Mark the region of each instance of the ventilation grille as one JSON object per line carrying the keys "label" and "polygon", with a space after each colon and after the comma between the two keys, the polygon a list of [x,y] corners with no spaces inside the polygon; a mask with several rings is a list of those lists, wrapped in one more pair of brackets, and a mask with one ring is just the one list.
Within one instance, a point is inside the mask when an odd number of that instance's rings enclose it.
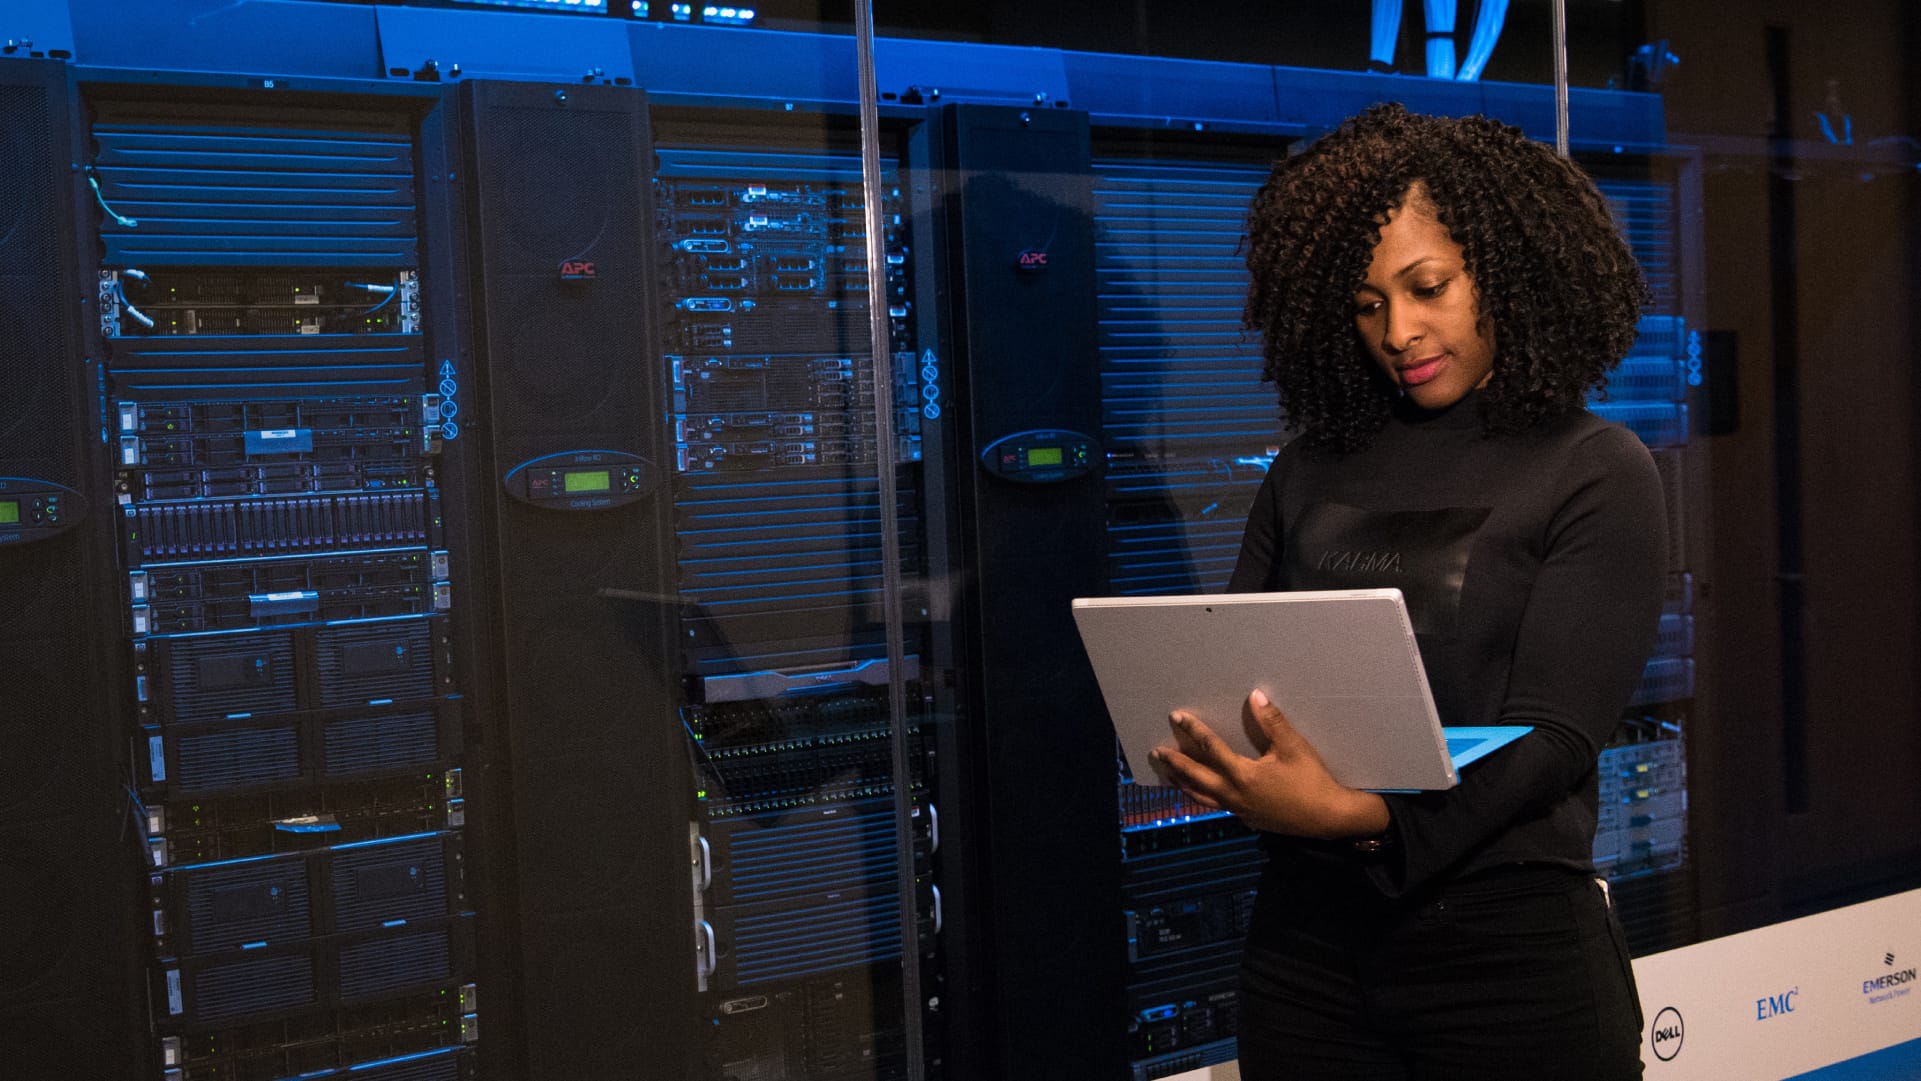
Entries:
{"label": "ventilation grille", "polygon": [[181,871],[187,878],[186,888],[192,949],[195,954],[262,943],[277,945],[308,937],[313,933],[310,896],[305,862],[297,859]]}
{"label": "ventilation grille", "polygon": [[[779,181],[822,183],[834,182],[859,185],[863,182],[861,161],[857,149],[847,154],[788,152],[759,152],[738,148],[663,147],[657,151],[658,168],[656,175],[663,179],[684,178],[724,179],[763,183]],[[897,165],[891,160],[882,161],[882,183],[891,183],[898,175]]]}
{"label": "ventilation grille", "polygon": [[291,638],[283,634],[272,636],[245,636],[176,641],[171,657],[170,674],[176,722],[216,720],[236,715],[284,712],[295,708],[295,679]]}
{"label": "ventilation grille", "polygon": [[1108,589],[1119,594],[1185,593],[1223,590],[1233,566],[1245,517],[1279,437],[1274,391],[1260,380],[1260,344],[1240,326],[1249,277],[1238,249],[1251,199],[1267,174],[1263,167],[1103,158],[1095,162],[1096,261],[1104,435],[1109,452]]}
{"label": "ventilation grille", "polygon": [[441,755],[437,720],[432,713],[420,712],[341,720],[327,723],[323,730],[323,771],[329,778],[341,778],[435,762]]}
{"label": "ventilation grille", "polygon": [[195,1000],[194,1019],[201,1022],[217,1021],[308,1004],[315,1000],[315,983],[310,957],[304,953],[204,967],[194,979]]}
{"label": "ventilation grille", "polygon": [[1677,313],[1680,307],[1675,235],[1674,193],[1671,185],[1661,182],[1598,178],[1596,184],[1615,215],[1647,282],[1650,294],[1644,310],[1648,315],[1665,316]]}
{"label": "ventilation grille", "polygon": [[449,909],[444,843],[440,837],[428,837],[407,841],[337,851],[333,865],[333,889],[336,929],[342,932],[371,929],[399,920],[418,921],[446,915]]}
{"label": "ventilation grille", "polygon": [[[739,650],[747,667],[771,659],[764,656],[748,661],[755,645],[805,639],[880,634],[882,580],[879,487],[872,479],[839,477],[766,480],[744,476],[737,479],[680,478],[677,482],[675,513],[679,542],[681,594],[690,607],[683,622],[694,645]],[[911,575],[920,564],[920,518],[912,496],[903,491],[897,505],[902,560]]]}
{"label": "ventilation grille", "polygon": [[1650,288],[1634,345],[1619,367],[1610,373],[1606,401],[1592,400],[1589,407],[1598,415],[1628,427],[1649,446],[1674,446],[1686,443],[1688,424],[1686,406],[1686,325],[1680,316],[1673,187],[1661,182],[1603,178],[1596,183],[1616,217]]}
{"label": "ventilation grille", "polygon": [[753,903],[810,893],[817,894],[853,889],[884,888],[893,878],[897,869],[896,834],[891,804],[880,802],[858,811],[849,807],[844,814],[757,828],[751,825],[728,832],[729,875],[734,903]]}
{"label": "ventilation grille", "polygon": [[349,706],[433,695],[432,632],[427,621],[412,620],[398,623],[352,628],[330,628],[322,632],[317,643],[321,704],[328,707]]}
{"label": "ventilation grille", "polygon": [[436,930],[373,940],[344,947],[340,950],[340,985],[342,998],[358,998],[407,988],[446,979],[452,974],[451,953],[447,930]]}
{"label": "ventilation grille", "polygon": [[767,913],[741,916],[736,920],[734,950],[736,982],[743,985],[795,978],[900,958],[898,901],[890,891],[875,895],[804,908],[785,908]]}
{"label": "ventilation grille", "polygon": [[178,739],[178,759],[173,778],[182,790],[208,790],[230,788],[297,779],[301,771],[298,734],[291,726],[243,728],[185,736]]}
{"label": "ventilation grille", "polygon": [[6,389],[0,407],[0,473],[40,477],[71,485],[78,482],[68,450],[77,435],[64,382],[77,363],[64,355],[69,344],[56,315],[65,304],[57,252],[66,239],[58,225],[55,154],[66,155],[51,137],[49,92],[41,86],[0,86],[0,152],[6,163],[0,170],[0,386]]}
{"label": "ventilation grille", "polygon": [[224,265],[234,266],[393,268],[417,266],[413,147],[402,133],[213,125],[192,126],[102,120],[92,129],[98,153],[94,166],[103,199],[121,217],[101,216],[106,266]]}

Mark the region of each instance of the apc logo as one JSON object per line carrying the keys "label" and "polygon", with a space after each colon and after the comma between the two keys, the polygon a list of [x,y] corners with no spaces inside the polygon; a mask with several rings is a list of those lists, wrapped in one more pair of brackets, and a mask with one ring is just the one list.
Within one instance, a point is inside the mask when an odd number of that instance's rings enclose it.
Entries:
{"label": "apc logo", "polygon": [[1045,271],[1049,265],[1048,251],[1043,250],[1027,249],[1020,252],[1017,261],[1017,267],[1024,272],[1034,273]]}
{"label": "apc logo", "polygon": [[1671,1061],[1680,1053],[1684,1040],[1684,1023],[1680,1012],[1672,1007],[1666,1007],[1658,1013],[1650,1029],[1649,1043],[1656,1058],[1662,1061]]}
{"label": "apc logo", "polygon": [[596,276],[595,262],[580,260],[565,260],[560,265],[560,276],[562,280],[571,281],[594,280]]}

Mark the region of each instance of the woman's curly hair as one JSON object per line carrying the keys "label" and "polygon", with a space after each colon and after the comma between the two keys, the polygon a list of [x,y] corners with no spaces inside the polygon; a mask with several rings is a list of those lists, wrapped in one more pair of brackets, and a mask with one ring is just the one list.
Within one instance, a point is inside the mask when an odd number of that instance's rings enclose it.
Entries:
{"label": "woman's curly hair", "polygon": [[1638,267],[1595,186],[1581,169],[1515,128],[1480,116],[1455,119],[1414,115],[1398,104],[1382,104],[1358,114],[1299,154],[1276,163],[1252,204],[1244,246],[1252,281],[1243,322],[1263,334],[1264,377],[1276,383],[1286,421],[1307,446],[1344,453],[1362,449],[1386,423],[1398,391],[1370,357],[1354,326],[1354,303],[1389,211],[1399,207],[1416,182],[1425,189],[1427,207],[1461,247],[1482,318],[1492,319],[1496,363],[1480,402],[1486,432],[1516,432],[1580,406],[1632,346],[1645,287]]}

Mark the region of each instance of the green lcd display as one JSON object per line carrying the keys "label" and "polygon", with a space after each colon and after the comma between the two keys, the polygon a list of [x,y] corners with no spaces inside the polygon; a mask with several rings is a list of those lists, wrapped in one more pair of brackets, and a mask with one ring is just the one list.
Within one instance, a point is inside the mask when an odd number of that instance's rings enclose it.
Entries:
{"label": "green lcd display", "polygon": [[1029,448],[1026,455],[1027,466],[1032,467],[1060,466],[1063,462],[1063,452],[1061,447]]}
{"label": "green lcd display", "polygon": [[16,501],[0,500],[0,525],[18,524],[20,520],[20,504]]}
{"label": "green lcd display", "polygon": [[569,472],[564,475],[563,488],[565,493],[606,492],[611,488],[610,471],[606,470]]}

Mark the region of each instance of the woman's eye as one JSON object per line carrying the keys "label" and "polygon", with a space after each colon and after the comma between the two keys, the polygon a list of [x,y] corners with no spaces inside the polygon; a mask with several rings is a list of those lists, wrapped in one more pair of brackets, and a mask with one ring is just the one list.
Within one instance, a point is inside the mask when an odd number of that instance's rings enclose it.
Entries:
{"label": "woman's eye", "polygon": [[1366,317],[1376,313],[1381,306],[1379,301],[1360,301],[1356,303],[1354,313],[1356,318]]}
{"label": "woman's eye", "polygon": [[1443,280],[1432,284],[1416,287],[1412,291],[1416,297],[1423,299],[1431,299],[1437,297],[1443,293],[1449,284],[1449,280]]}

